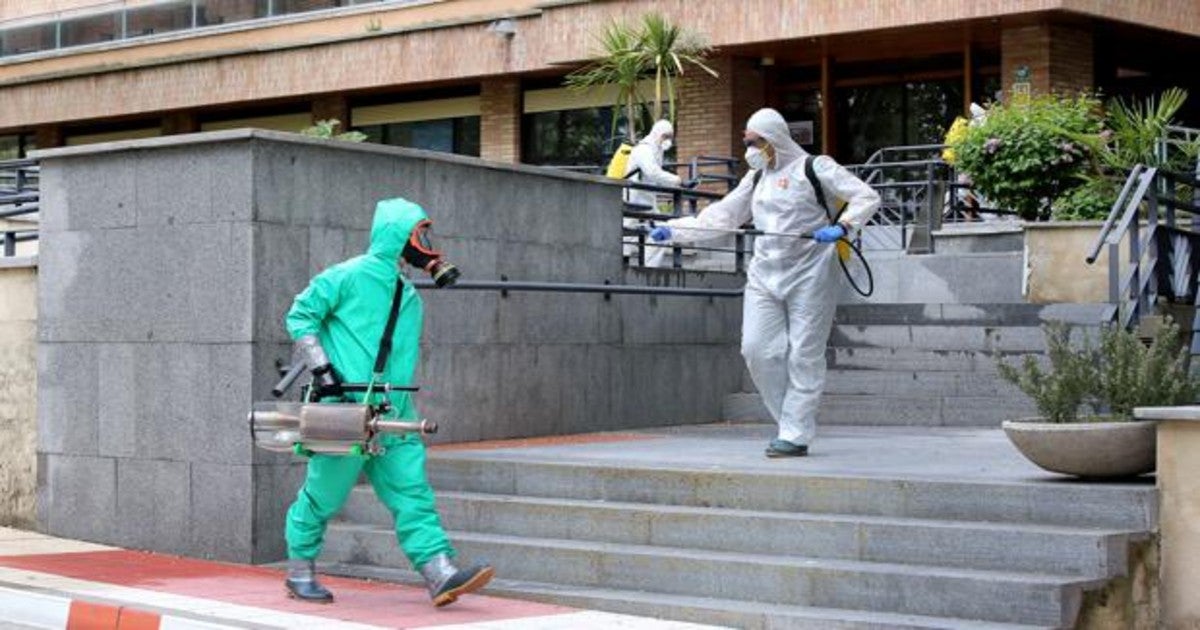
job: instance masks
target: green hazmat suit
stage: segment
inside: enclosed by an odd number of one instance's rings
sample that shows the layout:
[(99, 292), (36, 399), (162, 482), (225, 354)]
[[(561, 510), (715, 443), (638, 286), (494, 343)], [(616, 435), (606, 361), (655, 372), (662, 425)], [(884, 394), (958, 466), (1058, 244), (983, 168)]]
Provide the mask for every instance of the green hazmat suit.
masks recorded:
[[(403, 298), (393, 337), (393, 348), (381, 379), (386, 383), (411, 385), (417, 364), (423, 320), (423, 305), (415, 288), (398, 273), (398, 259), (414, 227), (427, 216), (422, 207), (409, 201), (399, 198), (380, 201), (376, 207), (367, 253), (330, 267), (315, 277), (304, 291), (296, 297), (286, 317), (286, 327), (293, 340), (315, 333), (343, 382), (369, 382), (398, 281), (403, 283)], [(362, 471), (367, 476), (376, 494), (393, 515), (398, 542), (413, 566), (418, 568), (439, 554), (455, 555), (435, 510), (434, 495), (425, 475), (425, 446), (416, 434), (382, 435), (379, 440), (386, 452), (376, 456), (314, 454), (308, 462), (307, 477), (287, 515), (285, 535), (290, 559), (313, 560), (319, 555), (328, 521), (339, 512)], [(418, 418), (410, 392), (391, 392), (392, 415), (405, 419)]]

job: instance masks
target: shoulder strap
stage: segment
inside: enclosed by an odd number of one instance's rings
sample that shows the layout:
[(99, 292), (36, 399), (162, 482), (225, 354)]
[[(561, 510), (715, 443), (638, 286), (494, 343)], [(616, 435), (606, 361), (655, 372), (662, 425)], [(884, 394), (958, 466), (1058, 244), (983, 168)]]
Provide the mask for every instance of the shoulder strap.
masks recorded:
[(818, 202), (826, 212), (827, 220), (833, 221), (833, 217), (826, 200), (822, 185), (815, 172), (814, 163), (816, 158), (810, 155), (805, 158), (804, 168), (806, 177), (811, 185), (813, 189)]
[(386, 366), (392, 347), (393, 336), (403, 296), (404, 284), (403, 278), (397, 276), (395, 291), (390, 311), (381, 340), (374, 367), (374, 374), (381, 374)]
[(752, 191), (757, 188), (757, 186), (762, 178), (763, 174), (762, 170), (757, 170), (753, 178), (752, 183)]

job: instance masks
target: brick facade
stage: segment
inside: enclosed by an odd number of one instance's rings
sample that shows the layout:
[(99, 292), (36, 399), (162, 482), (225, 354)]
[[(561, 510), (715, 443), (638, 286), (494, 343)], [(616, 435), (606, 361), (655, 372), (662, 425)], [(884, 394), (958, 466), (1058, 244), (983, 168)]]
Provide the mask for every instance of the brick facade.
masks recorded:
[(482, 158), (497, 161), (515, 163), (520, 161), (521, 151), (522, 90), (520, 80), (516, 78), (487, 79), (481, 83), (481, 117), (480, 140)]
[(708, 65), (720, 74), (715, 78), (699, 70), (690, 70), (680, 81), (678, 91), (676, 135), (677, 154), (679, 161), (687, 161), (697, 155), (722, 156), (740, 156), (744, 152), (741, 140), (745, 122), (754, 111), (762, 107), (765, 101), (763, 74), (753, 59), (723, 57), (711, 59)]
[(1030, 89), (1033, 94), (1045, 94), (1049, 93), (1068, 94), (1091, 90), (1095, 88), (1093, 35), (1090, 31), (1062, 25), (1044, 23), (1035, 25), (1005, 28), (1002, 33), (1002, 80), (1005, 100), (1011, 99), (1013, 85), (1017, 70), (1023, 66), (1028, 66)]

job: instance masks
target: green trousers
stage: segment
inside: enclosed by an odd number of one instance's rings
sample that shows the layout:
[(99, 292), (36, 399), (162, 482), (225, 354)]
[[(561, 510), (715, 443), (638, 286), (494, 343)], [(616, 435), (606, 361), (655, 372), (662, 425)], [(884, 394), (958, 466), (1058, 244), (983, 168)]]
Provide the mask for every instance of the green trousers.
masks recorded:
[(357, 481), (360, 471), (367, 476), (376, 494), (392, 514), (398, 543), (415, 569), (439, 554), (455, 555), (435, 509), (434, 493), (425, 476), (425, 447), (419, 436), (410, 435), (383, 435), (380, 443), (386, 450), (382, 455), (370, 457), (315, 454), (309, 460), (306, 480), (288, 512), (285, 533), (289, 558), (314, 560), (320, 553), (327, 524), (341, 509)]

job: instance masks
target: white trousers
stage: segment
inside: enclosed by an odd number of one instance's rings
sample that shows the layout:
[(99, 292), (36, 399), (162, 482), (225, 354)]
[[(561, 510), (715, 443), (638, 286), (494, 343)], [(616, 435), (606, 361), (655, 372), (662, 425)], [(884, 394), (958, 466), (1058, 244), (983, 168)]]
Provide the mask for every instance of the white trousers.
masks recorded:
[(778, 425), (778, 438), (797, 444), (809, 445), (815, 435), (817, 413), (826, 373), (826, 346), (836, 308), (836, 302), (821, 295), (816, 301), (797, 290), (785, 299), (779, 298), (749, 282), (745, 290), (743, 306), (743, 330), (741, 351), (756, 387), (767, 409)]

